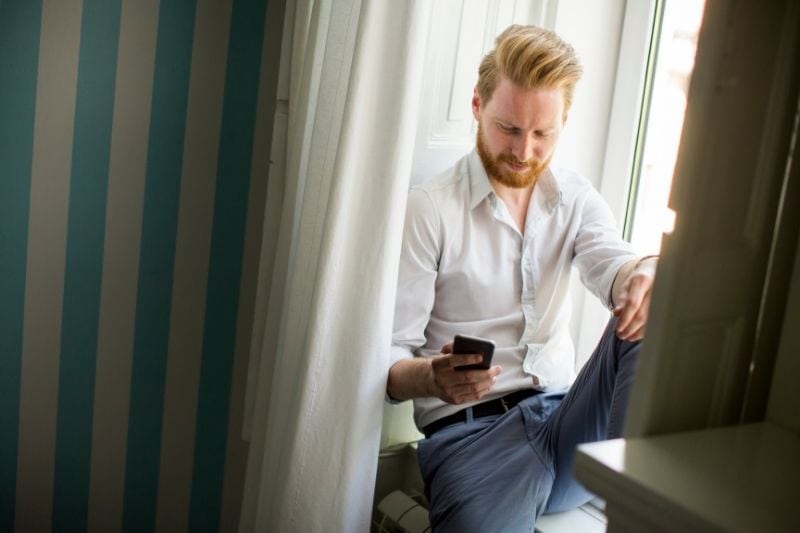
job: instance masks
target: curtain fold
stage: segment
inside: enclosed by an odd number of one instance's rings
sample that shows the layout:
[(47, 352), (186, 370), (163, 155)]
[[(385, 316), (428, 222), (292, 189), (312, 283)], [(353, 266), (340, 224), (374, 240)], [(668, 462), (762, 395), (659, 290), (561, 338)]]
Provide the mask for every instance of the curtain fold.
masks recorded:
[(369, 527), (378, 454), (401, 233), (414, 144), (424, 52), (430, 6), (428, 2), (387, 2), (380, 0), (298, 0), (286, 8), (293, 34), (289, 73), (288, 126), (285, 173), (270, 172), (270, 180), (284, 180), (282, 210), (278, 227), (264, 227), (271, 249), (262, 251), (262, 268), (271, 273), (271, 280), (260, 279), (260, 308), (267, 310), (255, 339), (261, 339), (260, 356), (251, 366), (250, 389), (252, 420), (246, 422), (251, 440), (240, 531), (366, 531)]

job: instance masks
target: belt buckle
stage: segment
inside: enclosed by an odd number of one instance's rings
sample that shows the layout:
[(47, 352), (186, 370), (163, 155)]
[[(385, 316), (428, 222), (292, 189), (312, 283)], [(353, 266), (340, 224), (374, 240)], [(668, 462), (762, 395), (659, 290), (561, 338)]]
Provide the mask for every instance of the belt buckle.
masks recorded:
[(501, 397), (499, 400), (504, 410), (504, 412), (508, 412), (510, 408), (509, 407), (508, 403), (506, 401), (505, 397)]

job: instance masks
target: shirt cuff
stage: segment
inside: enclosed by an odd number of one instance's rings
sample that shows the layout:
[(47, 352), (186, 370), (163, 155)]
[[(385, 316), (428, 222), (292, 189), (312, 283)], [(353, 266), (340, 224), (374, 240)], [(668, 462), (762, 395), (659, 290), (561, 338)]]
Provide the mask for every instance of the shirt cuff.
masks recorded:
[(646, 267), (650, 269), (651, 269), (654, 274), (655, 266), (648, 267), (645, 264), (645, 262), (651, 259), (657, 259), (658, 261), (659, 255), (646, 255), (638, 259), (638, 260), (634, 266), (633, 270), (634, 272), (638, 271), (642, 269), (642, 267)]
[(390, 404), (395, 405), (402, 403), (402, 401), (394, 399), (387, 391), (385, 394), (385, 402)]

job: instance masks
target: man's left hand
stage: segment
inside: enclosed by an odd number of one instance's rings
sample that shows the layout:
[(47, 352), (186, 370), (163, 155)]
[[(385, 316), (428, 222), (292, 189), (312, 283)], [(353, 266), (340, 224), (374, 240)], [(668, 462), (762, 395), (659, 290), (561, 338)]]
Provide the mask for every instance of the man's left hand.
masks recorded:
[(655, 274), (656, 258), (649, 258), (640, 262), (633, 270), (624, 282), (617, 302), (613, 312), (618, 318), (616, 334), (621, 340), (637, 341), (643, 338), (647, 322), (652, 290)]

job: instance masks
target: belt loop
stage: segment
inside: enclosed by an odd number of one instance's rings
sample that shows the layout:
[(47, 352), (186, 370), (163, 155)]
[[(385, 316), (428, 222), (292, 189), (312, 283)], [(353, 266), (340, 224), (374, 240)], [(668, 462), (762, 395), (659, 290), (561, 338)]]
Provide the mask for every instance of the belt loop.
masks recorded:
[(509, 406), (506, 401), (506, 399), (505, 397), (501, 397), (500, 400), (500, 402), (504, 410), (504, 412), (508, 412), (509, 410)]
[(472, 423), (474, 420), (473, 411), (472, 407), (469, 407), (465, 409), (466, 421), (466, 423)]

